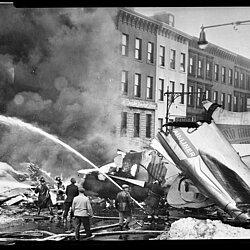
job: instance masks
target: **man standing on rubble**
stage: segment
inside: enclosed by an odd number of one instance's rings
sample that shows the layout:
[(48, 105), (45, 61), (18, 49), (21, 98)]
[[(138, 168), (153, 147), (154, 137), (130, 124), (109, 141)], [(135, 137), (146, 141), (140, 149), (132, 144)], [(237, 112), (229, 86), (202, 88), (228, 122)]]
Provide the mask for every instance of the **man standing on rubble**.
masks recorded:
[[(76, 182), (75, 178), (71, 178), (71, 184), (66, 187), (66, 189), (65, 193), (67, 197), (66, 198), (64, 204), (64, 208), (63, 221), (66, 221), (67, 219), (68, 213), (70, 208), (71, 208), (74, 197), (78, 196), (79, 194), (78, 188), (75, 184)], [(70, 216), (70, 221), (72, 221), (73, 215), (73, 213), (71, 209)]]
[[(123, 184), (122, 186), (123, 190), (118, 193), (116, 198), (115, 201), (115, 206), (116, 208), (119, 212), (119, 225), (121, 230), (123, 230), (123, 225), (124, 227), (124, 228), (129, 229), (129, 224), (132, 218), (133, 202), (129, 192), (129, 187), (127, 184)], [(124, 226), (124, 220), (126, 217), (126, 222)]]
[(145, 202), (147, 205), (149, 210), (148, 212), (149, 214), (147, 220), (148, 218), (149, 222), (153, 222), (153, 221), (158, 219), (158, 210), (161, 197), (165, 196), (164, 195), (164, 190), (161, 186), (161, 182), (160, 180), (156, 180), (152, 183), (145, 183), (145, 187), (148, 188), (149, 188), (148, 196), (145, 201)]
[(80, 239), (80, 227), (82, 223), (83, 225), (85, 230), (86, 236), (86, 238), (92, 238), (93, 236), (90, 229), (90, 217), (94, 216), (93, 215), (93, 212), (89, 198), (84, 194), (85, 189), (83, 187), (79, 187), (78, 189), (79, 191), (79, 195), (74, 198), (72, 204), (72, 210), (74, 214), (75, 218), (75, 227), (76, 225), (75, 232), (75, 239), (79, 241)]
[(52, 202), (49, 189), (43, 176), (42, 178), (41, 176), (40, 180), (40, 184), (35, 188), (34, 192), (37, 193), (38, 193), (38, 199), (37, 204), (38, 210), (37, 215), (40, 215), (40, 212), (42, 208), (48, 208), (50, 212), (50, 215), (53, 215), (52, 204)]

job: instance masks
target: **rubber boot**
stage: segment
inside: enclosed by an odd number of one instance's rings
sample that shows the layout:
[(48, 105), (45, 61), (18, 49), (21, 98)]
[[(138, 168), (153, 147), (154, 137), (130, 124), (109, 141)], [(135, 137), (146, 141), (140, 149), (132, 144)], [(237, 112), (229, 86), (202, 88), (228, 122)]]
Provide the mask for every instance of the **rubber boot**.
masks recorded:
[(38, 208), (37, 212), (37, 216), (41, 215), (40, 214), (41, 208)]
[(50, 215), (54, 216), (54, 215), (53, 211), (51, 207), (49, 207)]
[(130, 229), (128, 225), (130, 223), (125, 223), (125, 229), (129, 230)]

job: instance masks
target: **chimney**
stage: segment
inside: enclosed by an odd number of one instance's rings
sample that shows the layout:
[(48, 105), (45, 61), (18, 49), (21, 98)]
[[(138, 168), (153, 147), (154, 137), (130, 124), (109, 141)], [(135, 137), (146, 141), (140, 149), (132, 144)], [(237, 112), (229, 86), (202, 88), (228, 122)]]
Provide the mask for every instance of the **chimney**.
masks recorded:
[(161, 12), (161, 13), (156, 14), (150, 17), (155, 19), (157, 20), (167, 24), (173, 27), (174, 27), (174, 23), (175, 19), (173, 14), (165, 12)]

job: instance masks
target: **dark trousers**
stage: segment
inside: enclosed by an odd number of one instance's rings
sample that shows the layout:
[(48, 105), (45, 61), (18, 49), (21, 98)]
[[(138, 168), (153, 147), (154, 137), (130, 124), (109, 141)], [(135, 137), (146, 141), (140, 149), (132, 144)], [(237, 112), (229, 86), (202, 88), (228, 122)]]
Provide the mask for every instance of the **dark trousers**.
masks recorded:
[[(68, 215), (68, 213), (70, 209), (71, 205), (72, 207), (72, 202), (65, 202), (64, 205), (64, 211), (63, 218), (65, 218), (66, 219)], [(70, 219), (74, 218), (73, 217), (73, 213), (71, 210), (70, 215)]]
[(119, 224), (122, 228), (124, 224), (124, 220), (126, 217), (126, 221), (125, 226), (128, 227), (128, 224), (131, 222), (132, 216), (130, 211), (119, 211)]
[(84, 217), (79, 216), (75, 216), (75, 239), (78, 240), (80, 239), (80, 228), (81, 224), (83, 224), (85, 231), (87, 237), (93, 236), (92, 235), (90, 228), (90, 220), (88, 216)]

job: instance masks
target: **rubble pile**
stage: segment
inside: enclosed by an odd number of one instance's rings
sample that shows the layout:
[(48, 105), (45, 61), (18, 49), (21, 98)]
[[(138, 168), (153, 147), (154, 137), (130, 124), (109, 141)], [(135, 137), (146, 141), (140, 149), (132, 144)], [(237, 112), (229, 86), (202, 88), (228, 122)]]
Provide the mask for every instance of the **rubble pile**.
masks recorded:
[(24, 208), (20, 205), (13, 205), (15, 206), (7, 207), (9, 206), (4, 206), (0, 207), (0, 229), (3, 228), (4, 228), (9, 225), (14, 225), (17, 223), (22, 223), (24, 220), (24, 216), (26, 215), (30, 215), (30, 211)]
[(169, 240), (202, 239), (250, 239), (250, 229), (240, 228), (242, 227), (236, 227), (225, 224), (218, 220), (209, 220), (211, 219), (202, 220), (189, 217), (187, 218), (183, 218), (176, 221), (172, 223), (169, 231), (158, 236), (158, 240)]

